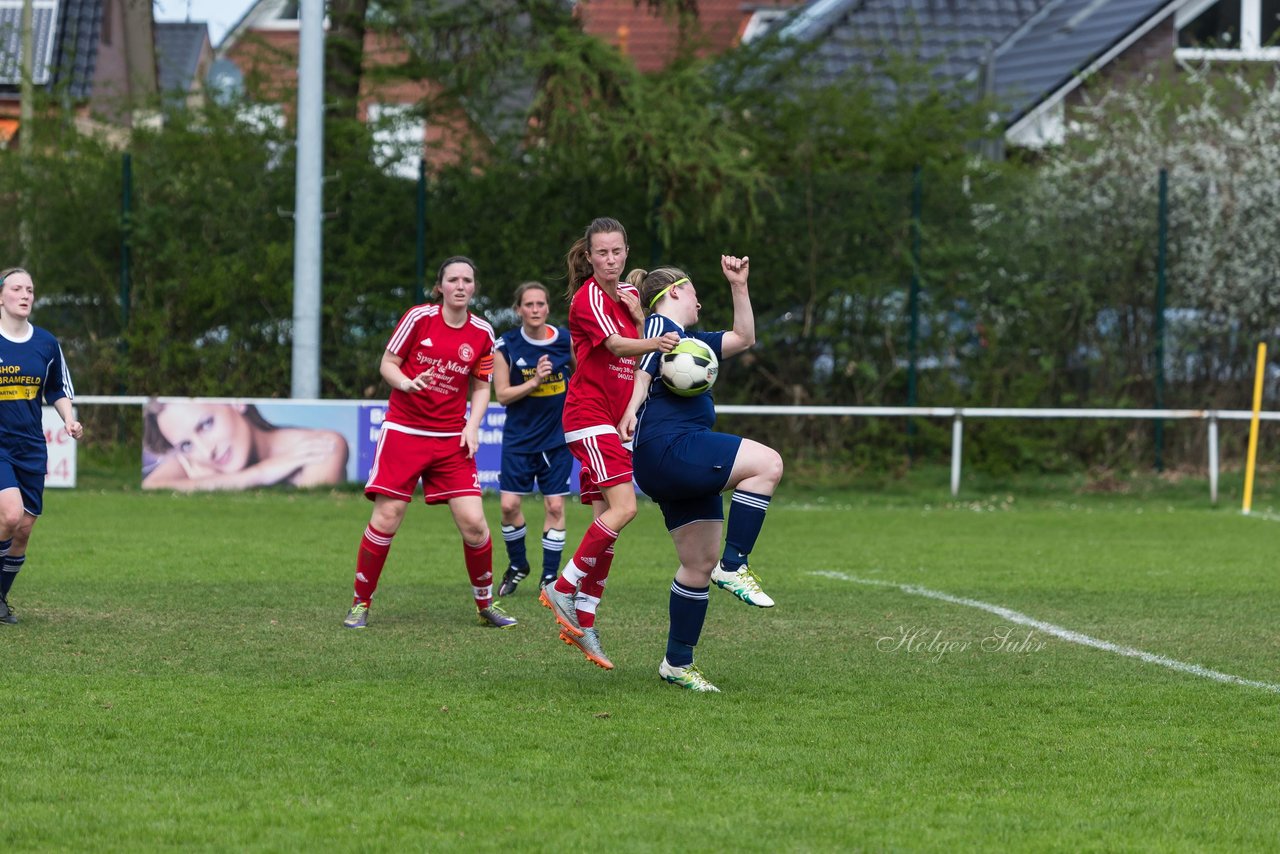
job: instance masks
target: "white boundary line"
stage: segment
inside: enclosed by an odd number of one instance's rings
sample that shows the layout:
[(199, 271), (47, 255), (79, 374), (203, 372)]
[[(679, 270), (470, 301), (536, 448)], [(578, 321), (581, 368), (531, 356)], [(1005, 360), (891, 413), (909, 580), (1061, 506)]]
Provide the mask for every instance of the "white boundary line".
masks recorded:
[(1030, 627), (1070, 642), (1133, 658), (1180, 672), (1225, 683), (1255, 688), (1280, 694), (1280, 684), (1248, 679), (1137, 649), (1108, 642), (1053, 624), (1042, 621), (1005, 607), (972, 599), (960, 597), (914, 585), (862, 578), (835, 571), (814, 571), (809, 574), (865, 585), (889, 587), (908, 594), (926, 597), (953, 604), (980, 609), (997, 615), (1010, 622)]

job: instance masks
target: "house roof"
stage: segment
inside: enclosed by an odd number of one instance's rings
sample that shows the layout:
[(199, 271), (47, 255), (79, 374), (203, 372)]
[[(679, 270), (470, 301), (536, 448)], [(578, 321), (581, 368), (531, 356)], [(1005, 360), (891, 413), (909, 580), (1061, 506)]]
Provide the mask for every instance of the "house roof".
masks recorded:
[[(76, 99), (87, 97), (91, 91), (101, 24), (103, 0), (35, 0), (33, 11), (35, 54), (34, 81), (39, 85), (66, 85), (71, 96)], [(20, 28), (21, 0), (0, 0), (0, 93), (16, 92), (20, 81), (17, 64), (20, 53)]]
[(160, 91), (164, 93), (190, 90), (197, 73), (202, 50), (208, 39), (208, 26), (205, 22), (157, 23), (153, 26)]
[(1171, 0), (1053, 0), (997, 52), (994, 81), (996, 98), (1009, 107), (1007, 115), (1011, 120), (1024, 115), (1037, 104), (1070, 82), (1091, 63), (1125, 41), (1138, 28), (1171, 11)]
[(1177, 4), (1168, 0), (811, 0), (776, 28), (783, 37), (814, 43), (821, 82), (832, 83), (851, 70), (872, 71), (877, 60), (898, 54), (932, 65), (936, 79), (942, 82), (976, 81), (991, 61), (993, 95), (1005, 106), (1005, 121), (1012, 123), (1064, 88), (1078, 84), (1078, 74)]
[(783, 37), (814, 43), (821, 82), (833, 82), (851, 70), (873, 71), (878, 61), (892, 56), (906, 56), (934, 66), (934, 74), (941, 79), (964, 79), (974, 72), (989, 54), (1045, 5), (1045, 0), (811, 0), (780, 26)]

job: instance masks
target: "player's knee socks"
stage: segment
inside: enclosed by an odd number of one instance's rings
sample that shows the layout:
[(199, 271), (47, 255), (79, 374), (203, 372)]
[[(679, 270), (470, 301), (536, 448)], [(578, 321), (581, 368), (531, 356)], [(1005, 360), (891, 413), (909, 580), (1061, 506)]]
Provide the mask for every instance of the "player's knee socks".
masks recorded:
[(501, 529), (508, 557), (509, 565), (513, 567), (523, 568), (528, 566), (525, 541), (526, 533), (526, 525), (514, 526), (502, 524)]
[(0, 540), (0, 558), (7, 556), (12, 544), (12, 538)]
[(580, 580), (596, 568), (605, 552), (616, 541), (618, 534), (604, 525), (597, 519), (588, 527), (577, 550), (555, 584), (555, 590), (565, 594), (574, 593)]
[(736, 572), (746, 563), (760, 533), (771, 498), (771, 496), (739, 490), (733, 493), (726, 529), (726, 540), (721, 561), (722, 569), (727, 572)]
[(588, 572), (580, 584), (578, 598), (579, 603), (584, 600), (590, 603), (591, 608), (585, 608), (580, 604), (576, 605), (579, 624), (584, 627), (593, 627), (597, 607), (603, 596), (606, 582), (614, 556), (614, 547), (611, 545), (600, 558), (595, 568)]
[(388, 554), (394, 533), (385, 533), (377, 530), (370, 524), (366, 529), (362, 538), (358, 553), (354, 590), (354, 601), (368, 603), (375, 591)]
[(699, 639), (707, 611), (709, 587), (698, 588), (688, 587), (673, 580), (669, 602), (670, 624), (666, 655), (667, 662), (674, 667), (685, 667), (693, 662), (693, 649)]
[(14, 583), (18, 573), (25, 562), (26, 556), (25, 555), (6, 555), (3, 559), (3, 565), (0, 569), (0, 597), (6, 598)]
[(559, 571), (566, 540), (566, 530), (551, 528), (544, 532), (542, 540), (543, 558), (542, 577), (548, 578), (556, 575)]
[(463, 541), (465, 565), (473, 588), (473, 595), (477, 608), (482, 609), (492, 604), (492, 539), (486, 536), (484, 543), (478, 546), (472, 546)]

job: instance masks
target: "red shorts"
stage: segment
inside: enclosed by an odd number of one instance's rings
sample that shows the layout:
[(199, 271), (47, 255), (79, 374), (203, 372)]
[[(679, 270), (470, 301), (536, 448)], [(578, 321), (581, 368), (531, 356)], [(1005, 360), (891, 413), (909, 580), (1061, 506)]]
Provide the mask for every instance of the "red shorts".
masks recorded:
[(420, 478), (426, 504), (443, 504), (456, 497), (481, 495), (475, 458), (468, 458), (459, 436), (436, 437), (415, 435), (385, 428), (381, 431), (365, 494), (372, 501), (377, 493), (409, 502), (412, 498), (417, 483)]
[(633, 474), (632, 455), (622, 444), (619, 435), (614, 431), (570, 441), (568, 446), (572, 454), (581, 464), (580, 484), (581, 502), (588, 505), (602, 499), (601, 488), (630, 482)]

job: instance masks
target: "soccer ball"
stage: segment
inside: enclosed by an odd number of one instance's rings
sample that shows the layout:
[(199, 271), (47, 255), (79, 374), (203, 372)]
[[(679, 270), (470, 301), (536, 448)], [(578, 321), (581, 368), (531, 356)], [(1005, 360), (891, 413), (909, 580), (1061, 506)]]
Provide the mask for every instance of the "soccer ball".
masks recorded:
[(709, 391), (714, 384), (718, 374), (718, 361), (712, 349), (701, 340), (694, 338), (683, 338), (671, 352), (660, 355), (660, 377), (664, 384), (674, 393), (681, 396), (692, 397)]

